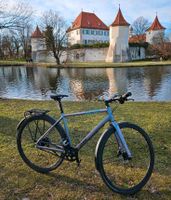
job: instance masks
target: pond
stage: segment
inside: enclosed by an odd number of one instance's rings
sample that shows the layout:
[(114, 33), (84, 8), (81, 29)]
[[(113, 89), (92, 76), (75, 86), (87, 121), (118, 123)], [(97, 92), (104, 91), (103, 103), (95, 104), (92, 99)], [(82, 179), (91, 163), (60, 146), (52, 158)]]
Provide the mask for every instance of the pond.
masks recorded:
[(108, 92), (109, 94), (118, 93), (122, 94), (128, 91), (131, 91), (136, 101), (171, 101), (171, 66), (159, 67), (115, 68), (87, 68), (81, 69), (77, 68), (65, 69), (50, 68), (36, 67), (21, 67), (0, 67), (0, 98), (11, 98), (26, 99), (45, 100), (50, 99), (49, 96), (51, 93), (64, 94), (70, 95), (67, 100), (81, 101), (79, 100), (90, 100), (95, 99), (104, 92)]

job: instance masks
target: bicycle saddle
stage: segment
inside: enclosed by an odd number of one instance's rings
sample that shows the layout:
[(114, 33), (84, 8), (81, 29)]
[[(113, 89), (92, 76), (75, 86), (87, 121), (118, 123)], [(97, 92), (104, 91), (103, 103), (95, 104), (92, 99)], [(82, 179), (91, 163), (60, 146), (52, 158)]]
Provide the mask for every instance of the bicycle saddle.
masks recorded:
[(64, 95), (60, 94), (61, 95), (50, 95), (50, 97), (51, 99), (59, 101), (60, 100), (65, 97), (68, 97), (68, 95)]

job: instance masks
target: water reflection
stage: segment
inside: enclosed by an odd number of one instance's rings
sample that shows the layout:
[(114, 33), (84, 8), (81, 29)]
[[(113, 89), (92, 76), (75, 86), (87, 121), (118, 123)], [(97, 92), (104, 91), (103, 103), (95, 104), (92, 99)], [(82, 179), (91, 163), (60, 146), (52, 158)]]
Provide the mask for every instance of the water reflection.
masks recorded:
[(171, 100), (171, 67), (158, 67), (136, 68), (125, 68), (111, 69), (113, 68), (101, 69), (98, 68), (94, 69), (75, 69), (77, 68), (69, 69), (46, 68), (34, 67), (0, 67), (0, 97), (14, 98), (33, 99), (49, 99), (49, 95), (53, 92), (54, 93), (63, 93), (69, 95), (69, 100), (90, 100), (95, 98), (100, 95), (104, 92), (108, 92), (110, 95), (117, 92), (122, 94), (127, 91), (131, 91), (134, 95), (134, 98), (138, 101), (149, 101), (153, 100), (162, 101), (167, 101)]

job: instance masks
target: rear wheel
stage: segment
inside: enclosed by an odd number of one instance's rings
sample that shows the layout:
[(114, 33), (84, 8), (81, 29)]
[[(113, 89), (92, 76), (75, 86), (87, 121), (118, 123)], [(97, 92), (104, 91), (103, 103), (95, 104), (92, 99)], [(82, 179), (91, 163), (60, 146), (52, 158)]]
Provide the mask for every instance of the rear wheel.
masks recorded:
[(132, 154), (132, 158), (130, 161), (121, 150), (120, 146), (117, 141), (116, 136), (115, 129), (112, 127), (105, 132), (100, 139), (96, 152), (96, 166), (103, 180), (110, 189), (115, 192), (122, 194), (133, 194), (137, 192), (146, 184), (150, 177), (152, 173), (154, 164), (154, 152), (153, 147), (151, 141), (149, 137), (144, 130), (136, 125), (128, 123), (121, 123), (120, 127), (125, 139), (128, 146)]
[[(47, 173), (50, 171), (55, 169), (62, 163), (63, 159), (62, 153), (58, 152), (54, 150), (49, 150), (41, 149), (36, 147), (36, 143), (37, 141), (40, 137), (44, 133), (55, 123), (54, 119), (47, 115), (41, 115), (37, 116), (33, 116), (28, 118), (23, 121), (19, 128), (17, 132), (17, 145), (20, 155), (25, 163), (34, 170), (39, 171), (37, 172)], [(48, 135), (39, 142), (39, 146), (41, 147), (45, 147), (52, 148), (52, 149), (59, 148), (63, 149), (62, 144), (63, 138), (65, 137), (65, 133), (62, 127), (58, 124), (50, 131)]]

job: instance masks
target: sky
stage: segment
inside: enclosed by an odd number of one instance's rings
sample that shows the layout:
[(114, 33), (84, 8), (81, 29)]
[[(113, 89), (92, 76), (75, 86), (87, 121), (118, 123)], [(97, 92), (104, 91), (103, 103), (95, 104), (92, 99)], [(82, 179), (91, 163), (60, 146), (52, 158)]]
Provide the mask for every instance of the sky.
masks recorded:
[[(35, 12), (37, 19), (41, 14), (43, 12), (50, 9), (60, 12), (60, 15), (64, 17), (69, 25), (71, 24), (81, 11), (81, 10), (90, 12), (94, 12), (106, 25), (110, 25), (113, 21), (117, 13), (119, 5), (120, 4), (121, 9), (126, 20), (131, 24), (138, 17), (142, 16), (149, 20), (149, 23), (153, 21), (156, 15), (156, 11), (162, 25), (166, 26), (169, 32), (171, 32), (171, 0), (28, 0), (22, 0), (24, 1), (28, 1), (31, 6)], [(12, 3), (17, 0), (8, 0)]]

